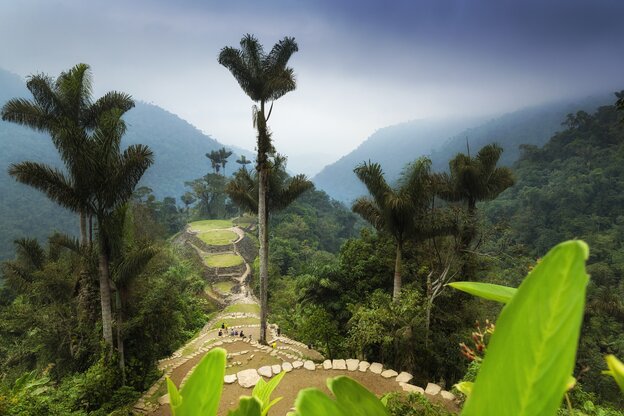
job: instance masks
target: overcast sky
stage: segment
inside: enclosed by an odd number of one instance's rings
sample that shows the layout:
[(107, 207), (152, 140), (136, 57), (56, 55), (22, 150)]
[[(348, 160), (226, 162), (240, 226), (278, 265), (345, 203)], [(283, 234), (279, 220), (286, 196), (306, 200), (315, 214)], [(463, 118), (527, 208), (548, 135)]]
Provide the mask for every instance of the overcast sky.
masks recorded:
[(227, 70), (216, 62), (222, 46), (237, 46), (244, 33), (254, 33), (268, 50), (283, 36), (295, 36), (300, 48), (290, 61), (297, 75), (298, 89), (277, 101), (270, 122), (277, 150), (289, 155), (291, 169), (318, 160), (319, 168), (353, 149), (378, 128), (418, 118), (494, 114), (556, 99), (624, 89), (624, 0), (401, 0), (397, 1), (207, 0), (115, 0), (97, 1), (59, 0), (0, 0), (0, 67), (23, 76), (40, 71), (54, 76), (81, 61), (92, 65), (97, 96), (112, 89), (128, 92), (138, 100), (154, 103), (182, 117), (221, 142), (254, 150), (255, 137), (251, 120), (251, 103)]

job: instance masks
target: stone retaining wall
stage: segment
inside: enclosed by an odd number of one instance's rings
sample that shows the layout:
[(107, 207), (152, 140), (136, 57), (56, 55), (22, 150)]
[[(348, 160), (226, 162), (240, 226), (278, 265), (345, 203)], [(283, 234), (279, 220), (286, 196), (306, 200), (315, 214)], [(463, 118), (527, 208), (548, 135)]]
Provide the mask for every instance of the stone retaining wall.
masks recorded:
[[(236, 266), (224, 267), (216, 267), (216, 268), (205, 266), (204, 275), (209, 281), (213, 282), (221, 280), (226, 280), (234, 276), (240, 277), (245, 271), (246, 269), (245, 263)], [(219, 278), (219, 276), (223, 276), (223, 278)]]
[(258, 255), (258, 248), (255, 241), (251, 238), (245, 235), (242, 239), (235, 243), (236, 249), (237, 251), (243, 258), (248, 264), (252, 265), (255, 259)]

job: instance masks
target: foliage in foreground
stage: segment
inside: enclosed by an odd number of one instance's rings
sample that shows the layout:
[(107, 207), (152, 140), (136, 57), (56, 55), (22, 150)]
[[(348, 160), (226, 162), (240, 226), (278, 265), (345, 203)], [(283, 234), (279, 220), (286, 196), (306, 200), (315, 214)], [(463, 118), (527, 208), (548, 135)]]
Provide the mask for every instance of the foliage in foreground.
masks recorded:
[[(529, 274), (505, 306), (497, 322), (497, 328), (490, 341), (489, 347), (462, 413), (466, 416), (532, 415), (553, 416), (558, 412), (566, 392), (570, 387), (584, 308), (586, 288), (589, 280), (584, 266), (589, 254), (587, 245), (580, 241), (569, 241), (554, 247)], [(327, 384), (335, 399), (329, 397), (314, 387), (300, 391), (295, 402), (295, 412), (290, 415), (302, 416), (325, 415), (389, 415), (389, 409), (372, 393), (348, 377), (341, 376), (328, 380)], [(173, 416), (215, 415), (222, 389), (225, 363), (225, 351), (217, 349), (206, 355), (197, 371), (193, 373), (180, 394), (172, 383), (168, 381)], [(255, 416), (261, 414), (262, 402), (255, 397), (242, 397), (238, 408), (228, 414)], [(621, 362), (609, 357), (609, 372), (620, 385), (624, 376)], [(391, 406), (405, 407), (404, 403), (390, 401)], [(492, 287), (480, 287), (481, 292), (487, 293)]]

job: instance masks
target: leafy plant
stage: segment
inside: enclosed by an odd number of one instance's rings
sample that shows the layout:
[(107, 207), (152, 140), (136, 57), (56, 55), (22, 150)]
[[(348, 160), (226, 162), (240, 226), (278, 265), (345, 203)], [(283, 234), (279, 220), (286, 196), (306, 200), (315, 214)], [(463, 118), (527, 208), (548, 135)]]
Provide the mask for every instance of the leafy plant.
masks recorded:
[[(462, 414), (483, 416), (507, 414), (514, 415), (555, 415), (569, 384), (573, 368), (582, 318), (588, 277), (585, 271), (585, 261), (588, 257), (588, 246), (582, 241), (568, 241), (553, 248), (537, 266), (532, 270), (502, 311), (497, 324), (497, 328), (489, 344), (489, 348)], [(501, 293), (479, 286), (479, 296), (491, 298), (493, 292)]]
[(296, 411), (288, 416), (316, 416), (321, 415), (344, 416), (389, 416), (390, 414), (382, 402), (371, 392), (351, 378), (344, 376), (340, 376), (326, 380), (329, 389), (337, 400), (333, 400), (318, 389), (312, 388), (301, 390), (298, 395), (295, 404)]
[[(171, 380), (167, 377), (167, 387), (170, 398), (170, 406), (173, 416), (215, 416), (217, 412), (223, 388), (223, 381), (225, 373), (226, 359), (226, 350), (216, 347), (204, 356), (180, 391)], [(282, 372), (267, 383), (261, 378), (254, 388), (251, 396), (241, 396), (238, 408), (229, 412), (228, 416), (266, 416), (271, 407), (280, 401), (282, 397), (271, 400), (271, 395), (286, 373)]]
[(620, 361), (613, 355), (609, 355), (605, 358), (607, 363), (609, 370), (604, 372), (604, 373), (612, 376), (616, 382), (623, 393), (624, 393), (624, 364)]

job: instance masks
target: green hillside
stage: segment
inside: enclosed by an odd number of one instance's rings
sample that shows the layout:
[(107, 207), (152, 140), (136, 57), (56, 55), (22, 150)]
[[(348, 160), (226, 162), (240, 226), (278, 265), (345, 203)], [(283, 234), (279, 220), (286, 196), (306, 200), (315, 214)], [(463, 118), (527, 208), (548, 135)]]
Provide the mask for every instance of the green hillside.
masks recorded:
[[(26, 160), (38, 161), (60, 166), (60, 160), (48, 137), (30, 129), (0, 120), (0, 144), (3, 150), (0, 154), (0, 198), (0, 260), (13, 257), (12, 240), (25, 236), (36, 237), (41, 241), (55, 230), (76, 234), (78, 230), (78, 219), (68, 211), (51, 202), (40, 193), (32, 188), (16, 183), (6, 172), (10, 164)], [(155, 153), (155, 162), (143, 178), (140, 185), (151, 187), (155, 196), (160, 199), (166, 196), (176, 197), (180, 206), (179, 198), (187, 189), (184, 183), (206, 174), (211, 169), (205, 154), (224, 145), (204, 134), (192, 125), (173, 114), (154, 105), (138, 102), (135, 108), (129, 111), (125, 117), (128, 128), (123, 140), (124, 146), (140, 143), (148, 145)], [(14, 97), (30, 97), (21, 79), (16, 75), (0, 70), (0, 105)], [(229, 159), (226, 173), (230, 173), (238, 166), (234, 162), (241, 153), (251, 159), (253, 153), (232, 147), (233, 154)]]
[(418, 120), (380, 129), (372, 135), (356, 149), (336, 162), (327, 166), (313, 178), (315, 185), (329, 194), (332, 198), (348, 203), (365, 193), (365, 189), (353, 173), (353, 168), (361, 162), (370, 160), (380, 163), (391, 180), (397, 179), (406, 164), (422, 156), (429, 156), (432, 160), (433, 169), (439, 171), (446, 169), (448, 160), (458, 153), (466, 151), (466, 139), (474, 151), (491, 142), (498, 142), (505, 149), (501, 162), (506, 165), (510, 165), (519, 157), (519, 145), (524, 144), (542, 145), (556, 132), (561, 130), (561, 122), (567, 114), (581, 109), (591, 111), (611, 100), (606, 94), (577, 100), (571, 100), (532, 107), (507, 114), (490, 120), (478, 119), (448, 120)]

